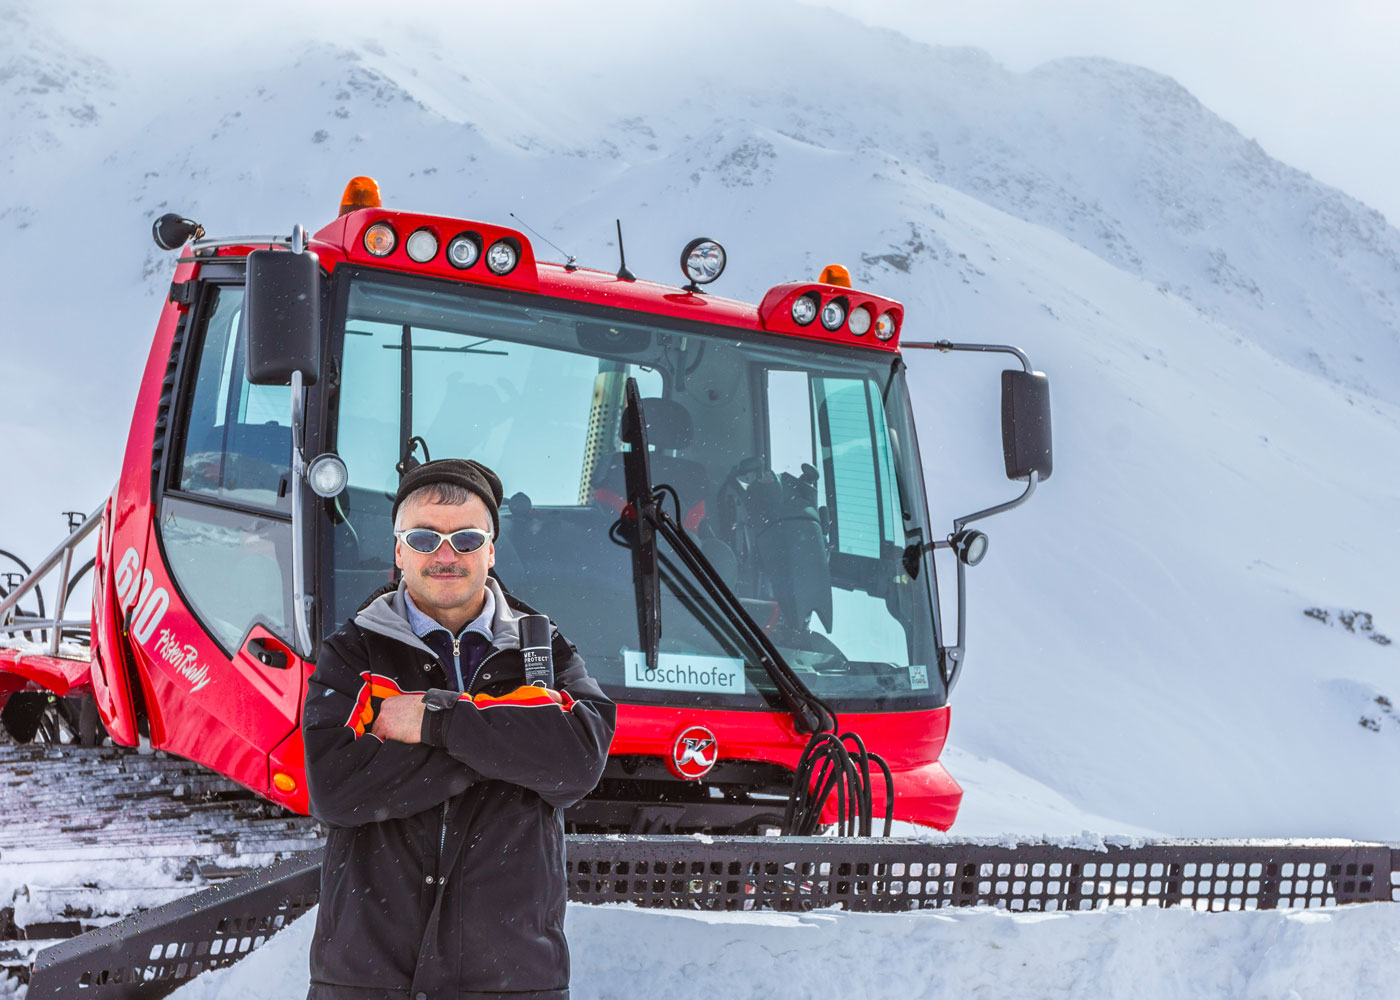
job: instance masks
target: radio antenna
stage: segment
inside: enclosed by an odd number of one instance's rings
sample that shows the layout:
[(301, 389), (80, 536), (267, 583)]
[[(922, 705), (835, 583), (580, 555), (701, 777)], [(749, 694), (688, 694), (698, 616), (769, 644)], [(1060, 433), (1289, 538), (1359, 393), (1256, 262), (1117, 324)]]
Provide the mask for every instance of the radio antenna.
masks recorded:
[(632, 282), (637, 280), (635, 275), (630, 271), (625, 262), (625, 250), (624, 252), (620, 218), (616, 220), (618, 239), (618, 245), (620, 257), (620, 266), (617, 276), (619, 280)]
[(564, 266), (567, 271), (577, 270), (576, 259), (575, 255), (569, 254), (552, 241), (531, 227), (512, 211), (508, 214), (516, 220), (525, 228), (552, 247), (567, 258), (566, 262)]

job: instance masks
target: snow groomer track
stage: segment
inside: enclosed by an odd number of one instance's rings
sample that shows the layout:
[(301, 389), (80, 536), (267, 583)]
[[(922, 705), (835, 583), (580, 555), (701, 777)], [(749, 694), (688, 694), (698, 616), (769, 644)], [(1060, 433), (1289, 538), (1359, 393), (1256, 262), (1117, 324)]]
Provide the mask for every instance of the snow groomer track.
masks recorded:
[(319, 849), (323, 837), (315, 820), (288, 812), (198, 764), (178, 758), (121, 748), (24, 745), (0, 745), (0, 984), (7, 974), (25, 981), (35, 954), (44, 947), (281, 860), (293, 853)]
[[(1123, 844), (971, 843), (895, 839), (588, 835), (568, 836), (568, 883), (571, 902), (622, 902), (644, 907), (696, 910), (804, 910), (821, 907), (890, 912), (983, 904), (1021, 911), (1074, 911), (1133, 906), (1182, 907), (1208, 912), (1327, 907), (1400, 898), (1400, 851), (1392, 845), (1343, 842), (1179, 841)], [(198, 973), (236, 962), (317, 903), (320, 856), (312, 851), (141, 913), (98, 931), (58, 943), (35, 958), (28, 1000), (84, 995), (110, 1000), (144, 1000), (164, 996)]]

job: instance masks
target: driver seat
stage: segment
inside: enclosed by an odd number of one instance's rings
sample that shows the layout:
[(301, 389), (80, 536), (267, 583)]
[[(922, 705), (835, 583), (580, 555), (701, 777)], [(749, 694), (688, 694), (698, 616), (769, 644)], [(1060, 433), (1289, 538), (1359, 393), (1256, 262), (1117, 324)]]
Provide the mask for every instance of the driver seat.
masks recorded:
[[(693, 532), (705, 517), (705, 501), (709, 493), (710, 481), (705, 467), (700, 463), (682, 456), (680, 452), (692, 443), (693, 422), (687, 410), (674, 400), (662, 398), (643, 399), (648, 442), (651, 446), (650, 467), (653, 485), (666, 484), (674, 488), (679, 496), (684, 526)], [(594, 478), (594, 498), (621, 514), (627, 502), (623, 452), (613, 455), (600, 474)]]

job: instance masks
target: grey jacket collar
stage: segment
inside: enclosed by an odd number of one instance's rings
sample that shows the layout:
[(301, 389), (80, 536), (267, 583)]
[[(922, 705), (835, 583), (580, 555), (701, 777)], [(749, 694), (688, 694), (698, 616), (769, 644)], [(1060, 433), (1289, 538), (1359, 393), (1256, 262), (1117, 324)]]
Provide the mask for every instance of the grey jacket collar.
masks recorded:
[[(407, 608), (404, 598), (405, 584), (401, 581), (397, 590), (383, 595), (372, 602), (355, 616), (354, 621), (360, 628), (380, 634), (431, 654), (436, 655), (413, 631), (408, 622)], [(495, 579), (488, 577), (485, 584), (492, 592), (495, 602), (495, 615), (492, 622), (492, 646), (498, 648), (519, 647), (519, 621), (522, 615), (507, 604), (504, 593)]]

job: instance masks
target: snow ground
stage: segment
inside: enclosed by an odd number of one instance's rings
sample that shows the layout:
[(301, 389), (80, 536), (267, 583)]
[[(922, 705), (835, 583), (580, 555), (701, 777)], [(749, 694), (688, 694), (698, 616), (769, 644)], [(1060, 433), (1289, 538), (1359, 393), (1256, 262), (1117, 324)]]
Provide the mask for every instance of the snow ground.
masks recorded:
[[(627, 906), (570, 906), (566, 924), (573, 958), (573, 1000), (629, 1000), (640, 997), (748, 999), (835, 997), (900, 1000), (985, 997), (1006, 1000), (1126, 998), (1137, 1000), (1318, 1000), (1393, 1000), (1400, 977), (1400, 904), (1369, 904), (1323, 911), (1202, 914), (1180, 910), (1139, 909), (1072, 914), (1013, 914), (985, 908), (892, 915), (822, 911), (805, 914), (743, 913), (722, 914), (643, 910)], [(176, 1000), (300, 1000), (305, 994), (308, 949), (315, 918), (309, 913), (244, 962), (200, 977), (173, 994)]]

